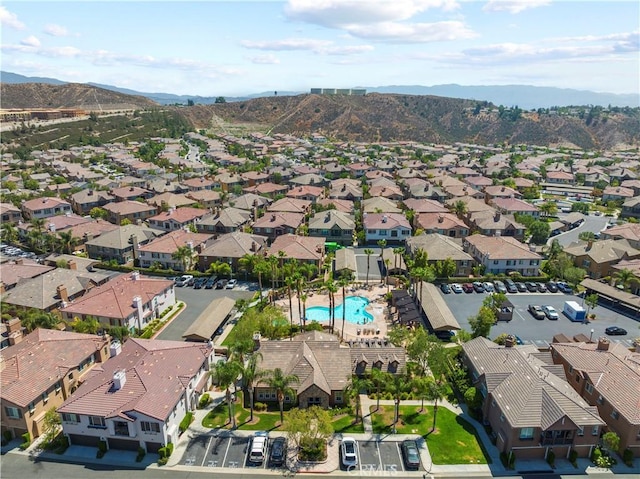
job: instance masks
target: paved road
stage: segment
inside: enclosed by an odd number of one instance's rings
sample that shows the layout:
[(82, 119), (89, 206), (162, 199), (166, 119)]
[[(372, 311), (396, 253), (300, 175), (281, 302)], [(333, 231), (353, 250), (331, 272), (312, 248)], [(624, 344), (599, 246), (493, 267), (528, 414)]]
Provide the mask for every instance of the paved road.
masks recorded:
[[(554, 239), (557, 239), (562, 246), (567, 246), (573, 242), (578, 241), (579, 234), (586, 231), (597, 233), (603, 230), (612, 218), (604, 216), (596, 216), (592, 214), (585, 217), (584, 223), (572, 230), (550, 238), (548, 244)], [(559, 214), (560, 219), (567, 214)]]
[(248, 299), (252, 298), (258, 287), (251, 283), (239, 282), (237, 287), (232, 290), (202, 289), (195, 290), (191, 287), (175, 287), (176, 298), (186, 303), (186, 308), (158, 335), (157, 339), (182, 341), (182, 335), (186, 330), (210, 303), (214, 299), (224, 296), (230, 297), (236, 300), (241, 298)]

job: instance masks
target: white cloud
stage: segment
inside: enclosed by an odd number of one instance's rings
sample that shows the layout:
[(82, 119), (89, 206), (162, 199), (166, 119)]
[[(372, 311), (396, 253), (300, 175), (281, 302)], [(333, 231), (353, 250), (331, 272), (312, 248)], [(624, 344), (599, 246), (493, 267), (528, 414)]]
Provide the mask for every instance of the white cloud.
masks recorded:
[(262, 50), (267, 51), (309, 51), (317, 54), (330, 55), (351, 55), (364, 53), (373, 50), (373, 47), (369, 45), (337, 46), (330, 41), (302, 38), (290, 38), (286, 39), (273, 41), (252, 41), (246, 40), (241, 42), (242, 46), (248, 49)]
[(270, 54), (265, 54), (267, 55), (260, 55), (252, 57), (249, 57), (248, 60), (255, 64), (266, 64), (271, 65), (280, 64), (280, 60), (274, 55)]
[(550, 5), (551, 0), (489, 0), (483, 7), (483, 11), (500, 12), (505, 11), (512, 14), (516, 14), (528, 9)]
[(370, 40), (383, 41), (395, 43), (422, 43), (448, 41), (473, 38), (477, 36), (473, 31), (464, 25), (464, 23), (456, 21), (445, 21), (447, 22), (406, 24), (393, 22), (385, 22), (373, 25), (352, 26), (348, 30), (352, 35), (358, 37)]
[(36, 37), (32, 35), (31, 35), (21, 41), (21, 45), (24, 45), (30, 47), (39, 47), (41, 44), (40, 40)]
[(329, 55), (342, 55), (342, 56), (359, 54), (368, 52), (374, 50), (374, 47), (370, 45), (357, 45), (355, 46), (342, 46), (330, 47), (323, 50), (320, 52)]
[(68, 30), (64, 27), (60, 25), (54, 24), (49, 24), (44, 27), (44, 32), (52, 36), (58, 37), (62, 37), (69, 36), (69, 34)]
[(3, 26), (19, 30), (25, 29), (25, 25), (23, 22), (19, 21), (17, 15), (10, 12), (4, 7), (0, 7), (0, 24)]
[(339, 28), (349, 25), (376, 24), (382, 22), (407, 20), (419, 13), (434, 8), (448, 10), (457, 9), (458, 3), (454, 0), (321, 0), (290, 0), (285, 7), (285, 15), (290, 19), (320, 25), (331, 28)]

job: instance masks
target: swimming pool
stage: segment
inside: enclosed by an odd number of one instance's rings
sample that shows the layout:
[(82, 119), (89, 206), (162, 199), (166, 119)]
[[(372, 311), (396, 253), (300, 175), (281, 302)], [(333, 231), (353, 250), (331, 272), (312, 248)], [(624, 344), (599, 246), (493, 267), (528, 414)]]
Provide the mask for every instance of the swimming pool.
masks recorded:
[[(364, 310), (369, 303), (369, 301), (366, 297), (358, 296), (347, 296), (344, 303), (335, 307), (335, 321), (342, 321), (343, 308), (346, 304), (346, 312), (345, 317), (346, 321), (356, 324), (365, 324), (373, 320), (373, 316)], [(329, 321), (330, 317), (330, 307), (314, 306), (306, 309), (306, 317), (308, 321)]]

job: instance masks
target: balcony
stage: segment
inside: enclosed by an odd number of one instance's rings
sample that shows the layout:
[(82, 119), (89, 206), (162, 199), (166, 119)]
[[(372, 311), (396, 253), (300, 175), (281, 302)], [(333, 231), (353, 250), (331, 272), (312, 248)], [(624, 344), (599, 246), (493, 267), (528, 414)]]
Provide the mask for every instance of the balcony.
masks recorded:
[(557, 430), (555, 431), (545, 431), (541, 434), (540, 443), (543, 446), (552, 446), (569, 445), (573, 444), (574, 436), (575, 431), (571, 430)]

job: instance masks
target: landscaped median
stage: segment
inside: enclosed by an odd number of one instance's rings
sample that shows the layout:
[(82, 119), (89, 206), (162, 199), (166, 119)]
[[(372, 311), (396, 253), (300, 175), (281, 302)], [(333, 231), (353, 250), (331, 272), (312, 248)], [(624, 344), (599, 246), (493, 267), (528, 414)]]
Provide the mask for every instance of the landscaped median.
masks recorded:
[[(396, 426), (396, 433), (401, 434), (416, 434), (424, 437), (434, 464), (442, 465), (465, 464), (486, 464), (491, 462), (487, 454), (483, 450), (474, 427), (464, 419), (442, 406), (437, 409), (436, 426), (432, 431), (434, 406), (425, 406), (423, 411), (420, 406), (407, 405), (399, 407), (399, 420)], [(391, 434), (394, 415), (394, 405), (381, 405), (379, 409), (372, 405), (370, 410), (373, 429), (373, 433), (384, 434)]]

